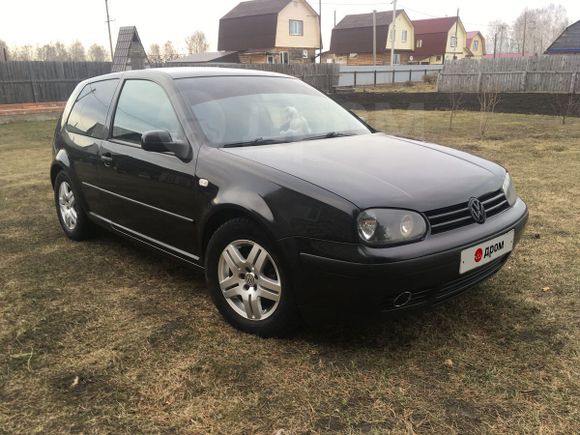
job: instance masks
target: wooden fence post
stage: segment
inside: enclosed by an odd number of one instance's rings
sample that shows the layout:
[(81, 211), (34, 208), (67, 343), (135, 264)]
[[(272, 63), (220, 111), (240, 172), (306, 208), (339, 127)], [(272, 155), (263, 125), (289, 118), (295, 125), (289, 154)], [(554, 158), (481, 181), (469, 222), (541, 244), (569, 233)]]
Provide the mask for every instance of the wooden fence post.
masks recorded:
[(377, 85), (377, 71), (375, 68), (374, 73), (374, 87), (378, 86)]
[(355, 69), (354, 74), (354, 83), (353, 87), (356, 87), (357, 85), (357, 72)]
[(412, 81), (412, 69), (410, 69), (409, 72), (409, 81)]
[(478, 74), (477, 88), (477, 92), (480, 93), (482, 88), (482, 80), (483, 74), (484, 73), (480, 72)]
[(573, 72), (571, 77), (570, 92), (568, 93), (572, 94), (575, 94), (576, 83), (578, 74), (578, 72)]
[(395, 82), (395, 70), (393, 66), (392, 77), (392, 84), (396, 83)]
[(521, 92), (525, 92), (527, 85), (527, 70), (525, 71), (523, 71), (522, 74), (520, 86), (520, 90)]
[(35, 82), (33, 74), (32, 64), (29, 60), (28, 64), (28, 68), (30, 77), (30, 81), (32, 93), (33, 101), (34, 103), (38, 102), (37, 95), (35, 87)]

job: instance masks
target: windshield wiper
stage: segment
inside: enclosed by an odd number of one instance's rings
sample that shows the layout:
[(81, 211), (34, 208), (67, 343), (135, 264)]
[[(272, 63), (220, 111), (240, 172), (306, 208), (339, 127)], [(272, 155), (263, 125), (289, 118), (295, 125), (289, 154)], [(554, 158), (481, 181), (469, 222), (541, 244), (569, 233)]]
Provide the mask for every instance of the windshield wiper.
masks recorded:
[(223, 145), (223, 148), (230, 148), (239, 147), (254, 146), (265, 145), (269, 144), (282, 143), (283, 141), (279, 139), (265, 139), (261, 137), (248, 141), (239, 142), (233, 143), (228, 143)]
[(353, 133), (332, 131), (324, 134), (306, 137), (301, 140), (313, 140), (329, 138), (352, 136), (355, 134)]

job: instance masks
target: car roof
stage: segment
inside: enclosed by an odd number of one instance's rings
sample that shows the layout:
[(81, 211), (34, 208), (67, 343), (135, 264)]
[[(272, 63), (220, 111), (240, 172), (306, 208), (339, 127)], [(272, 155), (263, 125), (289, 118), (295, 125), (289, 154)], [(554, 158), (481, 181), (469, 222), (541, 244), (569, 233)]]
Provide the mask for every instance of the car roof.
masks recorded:
[(200, 77), (237, 76), (257, 76), (272, 77), (293, 78), (290, 76), (274, 72), (249, 69), (236, 68), (204, 67), (167, 67), (165, 68), (155, 68), (139, 70), (134, 70), (103, 75), (91, 79), (88, 81), (95, 81), (112, 78), (120, 78), (124, 77), (139, 78), (161, 78), (161, 77), (173, 79)]

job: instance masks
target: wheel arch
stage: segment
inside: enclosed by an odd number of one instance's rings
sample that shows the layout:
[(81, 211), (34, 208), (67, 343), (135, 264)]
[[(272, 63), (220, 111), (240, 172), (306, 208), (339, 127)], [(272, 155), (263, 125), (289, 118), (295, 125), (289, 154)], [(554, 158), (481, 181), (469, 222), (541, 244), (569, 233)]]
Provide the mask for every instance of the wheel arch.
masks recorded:
[(66, 170), (70, 169), (70, 160), (67, 153), (64, 149), (60, 149), (57, 153), (51, 165), (50, 172), (50, 178), (52, 187), (54, 188), (54, 184), (57, 176), (60, 171)]
[(201, 229), (201, 238), (202, 244), (201, 248), (202, 258), (205, 259), (206, 249), (210, 239), (215, 232), (220, 226), (229, 221), (238, 218), (247, 219), (258, 226), (265, 231), (266, 235), (273, 240), (277, 240), (268, 225), (268, 220), (257, 212), (249, 210), (236, 204), (225, 204), (212, 211), (203, 222)]

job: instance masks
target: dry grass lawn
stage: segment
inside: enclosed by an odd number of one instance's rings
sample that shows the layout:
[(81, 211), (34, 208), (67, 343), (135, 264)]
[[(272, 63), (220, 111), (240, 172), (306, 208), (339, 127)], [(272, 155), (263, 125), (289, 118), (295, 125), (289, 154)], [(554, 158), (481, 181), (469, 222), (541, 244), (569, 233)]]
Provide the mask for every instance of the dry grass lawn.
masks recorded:
[(220, 318), (206, 294), (203, 275), (104, 232), (88, 243), (75, 243), (64, 238), (55, 216), (48, 174), (53, 121), (0, 125), (0, 433), (70, 432), (103, 433), (179, 432), (184, 433), (519, 433), (580, 433), (579, 323), (580, 257), (578, 218), (580, 199), (580, 118), (563, 125), (554, 117), (495, 114), (487, 140), (477, 138), (478, 113), (459, 113), (454, 131), (447, 130), (447, 112), (384, 111), (364, 114), (372, 124), (387, 131), (443, 143), (498, 161), (509, 168), (531, 212), (527, 233), (504, 269), (478, 288), (434, 310), (392, 320), (373, 321), (365, 325), (302, 330), (290, 339), (261, 339), (235, 331)]

